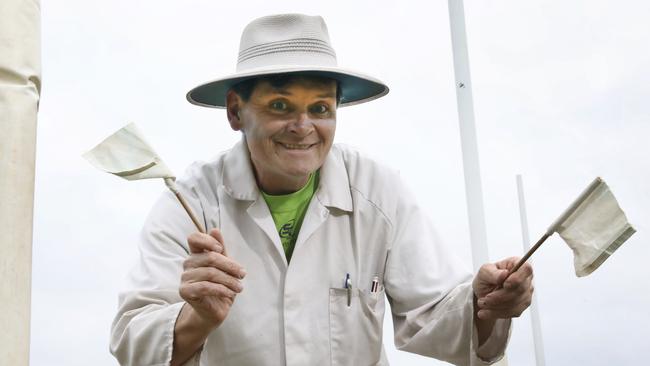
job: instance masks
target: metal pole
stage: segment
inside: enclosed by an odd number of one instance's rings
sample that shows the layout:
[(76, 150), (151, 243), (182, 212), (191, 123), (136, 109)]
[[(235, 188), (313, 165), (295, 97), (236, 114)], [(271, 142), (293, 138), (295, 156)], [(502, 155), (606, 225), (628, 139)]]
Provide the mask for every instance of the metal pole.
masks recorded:
[(0, 5), (0, 132), (0, 261), (0, 302), (3, 306), (0, 315), (0, 365), (28, 366), (29, 362), (30, 328), (32, 233), (36, 130), (38, 104), (40, 93), (40, 5), (38, 0), (1, 0)]
[(472, 249), (473, 266), (476, 271), (483, 264), (489, 261), (486, 228), (485, 222), (482, 189), (476, 131), (475, 127), (473, 105), (472, 88), (466, 37), (463, 0), (449, 0), (449, 9), (456, 89), (464, 173), (470, 234)]
[[(460, 131), (468, 215), (473, 266), (476, 272), (482, 264), (487, 263), (489, 259), (482, 190), (477, 139), (474, 118), (472, 88), (465, 25), (463, 0), (448, 0), (453, 57)], [(507, 366), (507, 357), (504, 356), (502, 360), (494, 364), (498, 366)]]
[[(531, 316), (531, 321), (533, 333), (533, 339), (535, 351), (536, 366), (545, 366), (544, 351), (540, 320), (536, 296), (536, 292), (534, 291), (530, 308)], [(524, 195), (522, 175), (517, 175), (516, 178), (519, 203), (520, 217), (524, 252), (527, 252), (530, 248), (530, 243), (525, 200)]]

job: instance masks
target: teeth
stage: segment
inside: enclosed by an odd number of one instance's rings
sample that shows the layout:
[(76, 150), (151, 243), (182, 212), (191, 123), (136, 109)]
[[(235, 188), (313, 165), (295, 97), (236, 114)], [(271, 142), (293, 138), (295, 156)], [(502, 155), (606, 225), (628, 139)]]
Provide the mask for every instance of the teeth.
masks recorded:
[(285, 148), (292, 149), (307, 149), (313, 145), (311, 144), (282, 144)]

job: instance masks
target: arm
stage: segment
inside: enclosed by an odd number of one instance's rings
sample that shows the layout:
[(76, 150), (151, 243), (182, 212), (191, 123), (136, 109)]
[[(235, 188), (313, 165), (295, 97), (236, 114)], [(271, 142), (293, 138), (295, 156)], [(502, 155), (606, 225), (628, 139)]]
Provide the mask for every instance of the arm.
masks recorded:
[(486, 364), (480, 359), (483, 355), (481, 347), (488, 337), (496, 341), (488, 341), (488, 346), (496, 344), (497, 359), (505, 349), (509, 332), (510, 321), (506, 320), (479, 319), (479, 323), (475, 321), (474, 295), (471, 273), (465, 269), (465, 265), (453, 254), (453, 248), (439, 240), (423, 210), (405, 189), (399, 194), (400, 199), (393, 214), (393, 235), (391, 248), (386, 267), (385, 284), (387, 294), (391, 302), (395, 331), (395, 343), (398, 349), (429, 356), (459, 365)]
[[(128, 274), (125, 290), (119, 294), (119, 307), (111, 328), (110, 351), (122, 366), (151, 365), (167, 365), (171, 358), (174, 326), (183, 305), (183, 300), (178, 293), (179, 279), (183, 270), (183, 262), (187, 257), (189, 252), (186, 241), (187, 234), (195, 230), (191, 221), (176, 200), (175, 195), (165, 191), (152, 208), (141, 232), (139, 244), (139, 258)], [(194, 195), (183, 192), (195, 212), (201, 212), (200, 207)]]
[[(186, 263), (191, 254), (187, 235), (195, 230), (193, 224), (175, 198), (170, 192), (165, 192), (152, 209), (142, 231), (139, 249), (140, 258), (128, 275), (127, 290), (120, 294), (118, 311), (111, 328), (110, 350), (121, 365), (154, 365), (158, 366), (169, 365), (173, 354), (181, 350), (188, 350), (190, 357), (199, 350), (207, 335), (200, 335), (198, 323), (187, 309), (186, 302), (179, 290), (179, 284), (186, 267), (192, 263)], [(186, 199), (195, 212), (203, 212), (198, 198), (180, 182), (179, 188), (183, 189)], [(185, 354), (178, 354), (179, 358), (185, 358)], [(194, 334), (187, 339), (185, 334)], [(197, 348), (191, 344), (199, 342)]]
[(184, 271), (181, 277), (180, 295), (186, 301), (175, 324), (171, 366), (178, 366), (183, 364), (202, 347), (210, 332), (216, 328), (225, 320), (237, 294), (243, 290), (240, 280), (244, 278), (245, 272), (241, 266), (231, 259), (227, 257), (221, 234), (218, 229), (213, 229), (209, 235), (198, 233), (192, 234), (188, 239), (188, 243), (191, 253), (190, 257), (184, 262)]
[[(517, 264), (519, 258), (511, 257), (498, 262), (485, 264), (480, 268), (473, 281), (474, 299), (474, 320), (477, 330), (479, 347), (483, 346), (493, 331), (497, 320), (519, 317), (532, 301), (533, 286), (532, 285), (533, 273), (531, 265), (527, 262), (516, 272), (508, 276), (509, 270)], [(497, 355), (494, 350), (484, 347), (478, 355), (484, 359), (492, 359)]]

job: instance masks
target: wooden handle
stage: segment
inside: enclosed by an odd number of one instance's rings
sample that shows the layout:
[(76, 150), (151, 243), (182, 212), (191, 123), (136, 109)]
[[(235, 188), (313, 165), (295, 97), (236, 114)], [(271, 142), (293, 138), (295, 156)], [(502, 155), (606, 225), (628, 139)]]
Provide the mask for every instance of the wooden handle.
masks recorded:
[(547, 239), (554, 233), (552, 232), (546, 232), (538, 241), (519, 261), (509, 272), (503, 281), (498, 287), (502, 287), (503, 284), (511, 274), (517, 271), (532, 255), (545, 241)]
[(190, 207), (182, 196), (179, 191), (175, 191), (174, 193), (177, 198), (183, 207), (190, 217), (192, 221), (195, 225), (199, 232), (204, 233), (206, 233), (205, 229), (203, 228), (201, 224), (196, 217)]
[(186, 212), (190, 217), (192, 221), (198, 230), (198, 231), (202, 233), (206, 233), (202, 226), (186, 201), (181, 194), (177, 187), (175, 183), (175, 178), (171, 177), (166, 177), (168, 178), (164, 178), (164, 183), (177, 198)]

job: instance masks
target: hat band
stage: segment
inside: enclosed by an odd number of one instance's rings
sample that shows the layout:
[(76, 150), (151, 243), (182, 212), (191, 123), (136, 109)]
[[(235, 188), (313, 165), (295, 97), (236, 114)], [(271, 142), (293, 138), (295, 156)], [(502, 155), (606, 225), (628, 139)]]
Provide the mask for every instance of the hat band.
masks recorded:
[(240, 51), (238, 59), (238, 63), (241, 63), (250, 59), (257, 57), (275, 53), (296, 52), (308, 52), (324, 54), (336, 59), (336, 54), (329, 44), (319, 39), (305, 38), (297, 38), (288, 40), (264, 43)]

